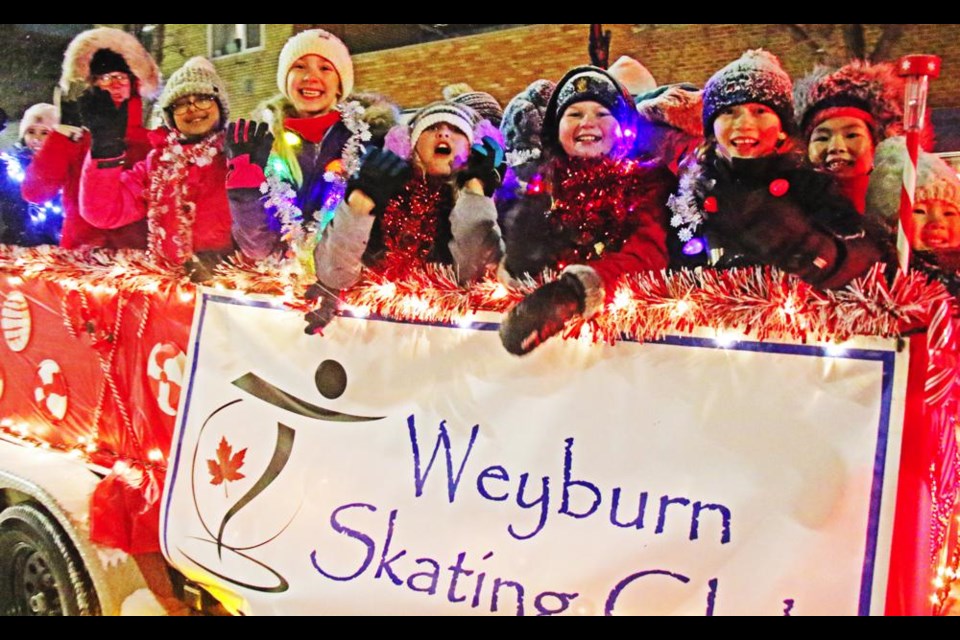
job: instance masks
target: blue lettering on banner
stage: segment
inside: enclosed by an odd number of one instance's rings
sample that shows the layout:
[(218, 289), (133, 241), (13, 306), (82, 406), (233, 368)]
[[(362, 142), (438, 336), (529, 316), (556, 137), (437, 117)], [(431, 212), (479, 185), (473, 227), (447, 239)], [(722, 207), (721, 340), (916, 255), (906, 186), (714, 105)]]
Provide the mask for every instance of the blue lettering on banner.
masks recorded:
[[(426, 554), (414, 554), (394, 542), (399, 520), (399, 509), (389, 510), (381, 535), (370, 534), (368, 515), (381, 513), (377, 506), (363, 502), (351, 502), (335, 508), (330, 515), (330, 528), (358, 544), (357, 564), (334, 572), (327, 563), (335, 557), (342, 567), (343, 551), (324, 559), (322, 548), (309, 553), (312, 565), (321, 576), (340, 583), (366, 578), (476, 609), (520, 615), (555, 615), (567, 612), (580, 594), (572, 590), (533, 590), (514, 576), (488, 576), (484, 563), (495, 555), (492, 549), (477, 559), (466, 551), (457, 551), (451, 563)], [(513, 500), (522, 513), (533, 509), (537, 521), (532, 525), (519, 526), (515, 521), (506, 525), (509, 536), (520, 541), (533, 539), (547, 527), (552, 515), (582, 520), (598, 517), (619, 529), (644, 530), (646, 522), (654, 521), (653, 535), (682, 532), (691, 541), (703, 538), (702, 519), (711, 522), (718, 534), (707, 537), (724, 545), (731, 541), (731, 510), (721, 504), (668, 495), (650, 496), (648, 492), (629, 493), (621, 487), (606, 488), (575, 472), (575, 438), (569, 437), (563, 440), (562, 465), (558, 465), (559, 499), (551, 503), (552, 476), (513, 470), (502, 464), (489, 465), (476, 472), (474, 486), (478, 496), (487, 501), (501, 503)], [(479, 465), (470, 463), (481, 428), (475, 424), (460, 443), (445, 421), (439, 422), (429, 459), (420, 456), (429, 446), (418, 429), (415, 414), (407, 418), (407, 432), (411, 446), (414, 498), (423, 498), (429, 489), (431, 472), (437, 476), (449, 504), (455, 503)], [(605, 597), (604, 614), (616, 614), (618, 599), (634, 585), (663, 577), (685, 585), (692, 580), (685, 575), (660, 568), (633, 572), (614, 584)], [(706, 582), (704, 614), (713, 616), (719, 581), (713, 577)], [(368, 527), (356, 527), (357, 518), (363, 518)], [(654, 512), (646, 517), (648, 504)]]
[[(575, 591), (544, 590), (534, 594), (519, 579), (495, 576), (488, 580), (482, 563), (494, 556), (490, 550), (477, 561), (468, 558), (468, 552), (460, 551), (444, 572), (442, 561), (424, 554), (412, 560), (407, 549), (392, 550), (392, 545), (397, 526), (398, 509), (389, 512), (380, 547), (379, 562), (370, 579), (384, 581), (388, 584), (430, 596), (438, 596), (453, 604), (468, 603), (473, 610), (482, 607), (492, 613), (511, 613), (518, 616), (528, 615), (546, 616), (564, 614), (581, 594)], [(349, 516), (362, 510), (372, 513), (380, 511), (376, 506), (365, 503), (348, 503), (334, 509), (329, 520), (332, 530), (360, 543), (363, 552), (361, 560), (355, 571), (347, 575), (336, 575), (323, 567), (322, 551), (315, 549), (310, 553), (311, 563), (318, 573), (332, 581), (347, 582), (361, 578), (371, 570), (378, 547), (376, 537), (344, 523)], [(704, 588), (691, 583), (689, 576), (663, 569), (648, 569), (631, 573), (614, 584), (607, 594), (603, 611), (605, 615), (616, 615), (619, 599), (633, 586), (659, 578), (662, 582), (653, 582), (657, 589), (663, 589), (662, 579), (667, 578), (689, 588)], [(714, 616), (719, 580), (711, 577), (706, 583), (704, 615)], [(784, 615), (788, 615), (795, 604), (793, 599), (785, 599)], [(619, 613), (638, 614), (636, 602), (631, 602), (629, 611)], [(342, 558), (342, 551), (337, 550), (337, 557)]]
[[(574, 476), (574, 437), (564, 439), (564, 447), (560, 504), (551, 512), (551, 477), (534, 478), (526, 471), (515, 476), (503, 465), (491, 465), (481, 470), (476, 477), (475, 487), (479, 496), (489, 501), (504, 502), (511, 498), (511, 477), (518, 477), (514, 501), (524, 511), (534, 510), (537, 518), (535, 525), (522, 528), (515, 523), (507, 524), (508, 534), (518, 540), (529, 540), (538, 535), (548, 524), (551, 513), (578, 519), (587, 519), (600, 512), (604, 502), (605, 491), (594, 482)], [(423, 497), (430, 474), (442, 449), (445, 463), (445, 488), (448, 501), (454, 504), (479, 434), (480, 425), (473, 425), (462, 454), (455, 454), (451, 433), (445, 421), (441, 421), (430, 458), (425, 467), (421, 460), (421, 449), (415, 415), (410, 415), (406, 421), (411, 447), (413, 464), (414, 494), (417, 498)], [(696, 500), (681, 496), (662, 495), (659, 499), (659, 509), (656, 513), (654, 535), (667, 534), (668, 522), (684, 521), (689, 541), (701, 539), (701, 516), (709, 511), (716, 515), (708, 520), (719, 527), (717, 538), (720, 544), (730, 544), (732, 515), (730, 509), (721, 504)], [(646, 490), (638, 494), (636, 514), (624, 512), (627, 508), (622, 486), (610, 489), (609, 508), (605, 512), (610, 524), (619, 528), (643, 529), (649, 496)]]

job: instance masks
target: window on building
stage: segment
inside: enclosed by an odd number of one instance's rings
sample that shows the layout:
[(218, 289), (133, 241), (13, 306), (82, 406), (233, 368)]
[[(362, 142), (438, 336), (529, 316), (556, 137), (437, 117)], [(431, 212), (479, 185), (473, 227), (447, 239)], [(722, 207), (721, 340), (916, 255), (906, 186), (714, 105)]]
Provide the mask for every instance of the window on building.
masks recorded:
[(239, 53), (260, 48), (262, 44), (262, 24), (210, 24), (209, 29), (209, 37), (211, 57), (215, 58)]

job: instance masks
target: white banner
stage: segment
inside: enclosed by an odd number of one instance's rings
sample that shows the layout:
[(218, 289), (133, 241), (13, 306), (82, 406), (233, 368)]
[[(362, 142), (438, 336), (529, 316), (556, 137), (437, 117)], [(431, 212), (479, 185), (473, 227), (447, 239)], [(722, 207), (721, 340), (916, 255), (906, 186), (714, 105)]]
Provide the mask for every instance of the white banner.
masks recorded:
[(198, 306), (184, 395), (172, 450), (161, 523), (165, 555), (189, 577), (234, 594), (227, 604), (247, 614), (818, 615), (883, 613), (901, 431), (907, 357), (894, 352), (892, 341), (862, 341), (842, 352), (819, 346), (743, 340), (722, 345), (708, 338), (672, 337), (658, 343), (603, 345), (554, 339), (523, 359), (502, 350), (494, 324), (450, 328), (339, 317), (322, 337), (304, 335), (302, 317), (266, 301), (235, 298), (207, 290)]

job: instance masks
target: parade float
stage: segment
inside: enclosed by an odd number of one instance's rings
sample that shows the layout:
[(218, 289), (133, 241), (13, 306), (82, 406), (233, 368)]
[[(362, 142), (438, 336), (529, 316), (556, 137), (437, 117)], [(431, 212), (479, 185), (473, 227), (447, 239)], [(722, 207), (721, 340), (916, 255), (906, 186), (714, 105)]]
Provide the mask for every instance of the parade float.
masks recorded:
[(915, 272), (887, 280), (879, 267), (841, 291), (823, 292), (775, 269), (698, 270), (628, 276), (601, 317), (568, 325), (564, 337), (521, 359), (505, 353), (496, 334), (499, 316), (524, 294), (489, 278), (462, 290), (444, 269), (415, 270), (391, 281), (372, 271), (345, 295), (341, 314), (320, 337), (303, 333), (303, 283), (280, 265), (227, 262), (204, 287), (155, 266), (142, 252), (78, 252), (0, 247), (3, 345), (0, 438), (0, 600), (19, 613), (117, 613), (125, 595), (139, 586), (122, 551), (89, 540), (113, 536), (121, 549), (137, 536), (158, 535), (166, 558), (196, 592), (212, 594), (231, 612), (247, 614), (444, 614), (923, 615), (943, 613), (957, 568), (957, 345), (953, 301), (943, 285)]

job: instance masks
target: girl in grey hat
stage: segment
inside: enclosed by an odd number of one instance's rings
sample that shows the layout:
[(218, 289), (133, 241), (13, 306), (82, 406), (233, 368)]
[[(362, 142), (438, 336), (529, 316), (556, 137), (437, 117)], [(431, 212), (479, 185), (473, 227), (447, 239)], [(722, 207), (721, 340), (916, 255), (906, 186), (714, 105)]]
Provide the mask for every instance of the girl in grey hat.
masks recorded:
[(88, 223), (100, 229), (111, 229), (147, 220), (146, 241), (148, 251), (161, 261), (175, 267), (195, 268), (202, 257), (205, 268), (217, 256), (232, 251), (231, 218), (226, 189), (227, 166), (223, 151), (225, 125), (229, 118), (229, 101), (223, 83), (212, 64), (204, 58), (196, 57), (189, 60), (169, 78), (158, 102), (165, 126), (151, 132), (152, 150), (145, 160), (129, 166), (119, 158), (87, 158), (81, 179), (81, 214)]

